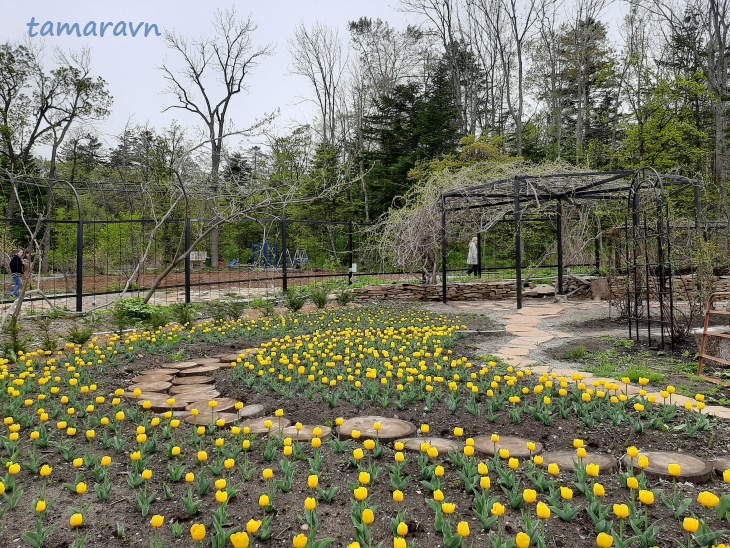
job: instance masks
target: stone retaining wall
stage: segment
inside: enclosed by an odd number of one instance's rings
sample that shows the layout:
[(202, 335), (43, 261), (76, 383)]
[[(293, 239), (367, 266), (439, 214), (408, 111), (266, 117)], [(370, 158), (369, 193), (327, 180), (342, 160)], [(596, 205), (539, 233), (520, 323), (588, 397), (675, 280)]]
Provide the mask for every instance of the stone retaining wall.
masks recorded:
[[(357, 301), (387, 301), (391, 300), (408, 301), (439, 301), (442, 297), (442, 285), (398, 284), (372, 286), (354, 289)], [(516, 280), (506, 280), (504, 281), (482, 282), (456, 282), (447, 284), (447, 300), (463, 301), (468, 300), (491, 300), (516, 299)]]
[[(442, 285), (400, 284), (361, 287), (354, 290), (357, 302), (390, 300), (407, 301), (439, 301), (442, 297)], [(516, 280), (503, 280), (501, 281), (467, 282), (451, 282), (447, 284), (447, 299), (458, 301), (516, 299)], [(597, 299), (608, 299), (609, 284), (605, 277), (565, 275), (564, 280), (564, 293), (572, 298), (594, 299), (594, 290), (602, 289), (595, 295)], [(674, 296), (679, 300), (686, 300), (688, 296), (695, 296), (693, 276), (678, 276), (673, 279)], [(611, 279), (610, 290), (614, 298), (625, 292), (622, 276)], [(730, 291), (730, 276), (723, 276), (716, 280), (714, 291)], [(527, 296), (529, 289), (525, 288), (526, 298), (533, 297), (551, 296), (545, 292)]]

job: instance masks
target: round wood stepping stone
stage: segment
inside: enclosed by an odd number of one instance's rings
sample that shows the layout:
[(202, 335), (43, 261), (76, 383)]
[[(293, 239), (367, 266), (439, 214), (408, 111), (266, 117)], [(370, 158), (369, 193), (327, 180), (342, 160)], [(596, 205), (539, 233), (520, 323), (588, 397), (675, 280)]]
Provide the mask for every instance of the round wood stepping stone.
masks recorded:
[[(314, 428), (318, 427), (323, 431), (319, 437), (320, 438), (325, 438), (331, 435), (332, 428), (322, 425), (302, 425), (301, 430), (297, 431), (295, 426), (290, 426), (286, 427), (281, 430), (281, 438), (291, 437), (294, 441), (310, 441), (315, 437), (313, 432)], [(280, 435), (277, 429), (273, 428), (270, 435)]]
[(427, 443), (438, 450), (439, 454), (445, 454), (451, 452), (457, 452), (462, 450), (463, 445), (456, 440), (443, 438), (431, 437), (425, 437), (421, 438), (405, 438), (396, 440), (403, 443), (406, 450), (420, 452), (422, 444)]
[[(400, 438), (412, 436), (416, 432), (416, 427), (411, 423), (403, 420), (385, 417), (375, 416), (365, 416), (361, 417), (356, 417), (346, 420), (339, 428), (340, 435), (347, 437), (351, 437), (352, 431), (356, 430), (360, 431), (361, 439), (378, 439), (384, 441), (390, 441)], [(373, 428), (376, 422), (382, 423), (382, 429), (378, 432)]]
[(137, 376), (132, 378), (131, 382), (135, 384), (141, 384), (155, 382), (167, 382), (171, 381), (174, 377), (174, 375), (154, 373), (150, 373)]
[(184, 392), (180, 394), (171, 395), (179, 402), (183, 403), (186, 407), (193, 403), (205, 400), (205, 408), (208, 409), (207, 402), (211, 400), (218, 398), (219, 394), (218, 392), (211, 393), (210, 397), (206, 397), (204, 393), (201, 399), (201, 394), (197, 392)]
[(224, 420), (226, 426), (233, 424), (238, 420), (237, 414), (231, 413), (219, 413), (217, 412), (214, 414), (208, 411), (204, 412), (201, 411), (197, 416), (188, 416), (184, 419), (187, 423), (200, 426), (206, 426), (218, 421), (220, 419)]
[(128, 391), (132, 392), (138, 387), (143, 393), (148, 392), (164, 392), (172, 387), (172, 383), (165, 381), (151, 381), (153, 382), (133, 383), (128, 387)]
[[(529, 458), (531, 454), (527, 448), (527, 444), (530, 440), (518, 437), (508, 436), (500, 436), (500, 440), (496, 445), (497, 454), (502, 449), (508, 449), (511, 457), (520, 458)], [(477, 451), (491, 455), (495, 455), (495, 445), (491, 438), (491, 435), (474, 436), (474, 446)], [(535, 442), (536, 448), (532, 455), (540, 454), (543, 448), (541, 443)]]
[(150, 410), (154, 412), (161, 413), (168, 411), (181, 411), (185, 409), (185, 402), (176, 401), (171, 407), (167, 402), (167, 398), (163, 397), (146, 397), (143, 396), (137, 399), (137, 405), (143, 406), (145, 401), (149, 401), (151, 404)]
[[(185, 401), (186, 405), (197, 402), (204, 401), (206, 402), (204, 409), (208, 408), (207, 402), (211, 400), (219, 398), (221, 394), (217, 391), (203, 391), (197, 392), (185, 392), (178, 394), (171, 395), (181, 401)], [(199, 410), (203, 410), (199, 408)]]
[[(546, 468), (549, 464), (556, 463), (562, 471), (571, 471), (575, 470), (575, 461), (578, 460), (575, 451), (556, 451), (554, 452), (547, 452), (542, 455), (544, 459), (544, 465)], [(617, 462), (615, 458), (610, 455), (599, 453), (593, 453), (589, 452), (586, 458), (583, 460), (584, 464), (595, 464), (599, 465), (599, 474), (601, 475), (613, 472), (617, 467)]]
[(220, 369), (220, 365), (213, 366), (209, 365), (204, 366), (198, 366), (180, 371), (178, 377), (186, 377), (199, 375), (203, 375), (217, 371)]
[[(231, 362), (237, 362), (238, 358), (241, 357), (238, 353), (236, 354), (229, 354), (221, 356), (218, 361), (222, 364), (230, 365)], [(244, 354), (243, 350), (240, 354)]]
[(216, 381), (213, 377), (205, 376), (190, 376), (188, 377), (180, 377), (173, 379), (172, 383), (176, 385), (192, 385), (199, 384), (197, 385), (206, 384), (212, 384)]
[(150, 369), (138, 371), (140, 375), (142, 375), (159, 374), (157, 373), (171, 375), (173, 376), (178, 374), (179, 370), (171, 368), (160, 368), (156, 369)]
[(178, 386), (175, 386), (169, 390), (169, 393), (173, 395), (180, 395), (184, 394), (190, 398), (194, 394), (199, 394), (198, 398), (192, 401), (201, 401), (215, 398), (220, 396), (220, 394), (213, 385), (182, 385)]
[[(639, 456), (647, 456), (649, 460), (649, 466), (643, 470), (646, 474), (670, 480), (674, 478), (668, 474), (668, 464), (678, 464), (681, 468), (681, 473), (678, 478), (680, 480), (690, 480), (695, 483), (708, 481), (712, 477), (713, 469), (713, 464), (697, 457), (683, 453), (659, 451), (650, 451), (646, 452), (641, 452)], [(622, 462), (627, 465), (637, 466), (637, 459), (633, 459), (627, 455), (622, 456)]]
[(198, 364), (198, 365), (203, 366), (212, 365), (220, 367), (221, 366), (225, 364), (222, 364), (220, 358), (212, 357), (210, 358), (203, 358), (196, 360)]
[(730, 469), (730, 458), (724, 458), (722, 459), (717, 459), (710, 462), (714, 469), (717, 475), (722, 476), (726, 470)]
[(264, 434), (269, 433), (269, 429), (264, 426), (264, 423), (269, 420), (271, 421), (273, 425), (270, 432), (278, 432), (279, 427), (284, 428), (290, 426), (291, 422), (290, 420), (284, 417), (280, 418), (274, 417), (259, 417), (261, 418), (256, 418), (245, 420), (239, 423), (239, 427), (248, 427), (251, 429), (251, 433), (258, 434)]
[(264, 415), (266, 410), (265, 406), (261, 404), (249, 404), (251, 405), (246, 405), (237, 413), (241, 419), (247, 419), (259, 417)]
[(197, 400), (187, 405), (185, 410), (191, 410), (196, 407), (200, 411), (210, 409), (209, 402), (215, 400), (218, 404), (215, 409), (216, 412), (225, 412), (234, 409), (236, 404), (239, 401), (232, 398), (225, 398), (213, 398), (205, 400)]
[(163, 367), (168, 368), (172, 368), (178, 370), (183, 370), (198, 366), (198, 361), (186, 361), (184, 362), (179, 362), (164, 364)]

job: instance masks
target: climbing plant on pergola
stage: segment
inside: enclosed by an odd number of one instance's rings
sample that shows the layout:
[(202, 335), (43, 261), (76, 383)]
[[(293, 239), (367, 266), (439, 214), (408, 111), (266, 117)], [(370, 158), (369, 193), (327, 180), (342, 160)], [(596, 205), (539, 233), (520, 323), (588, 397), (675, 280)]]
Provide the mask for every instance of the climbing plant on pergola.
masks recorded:
[[(624, 244), (627, 254), (626, 272), (634, 274), (635, 286), (629, 288), (629, 326), (637, 332), (642, 321), (650, 332), (652, 323), (659, 322), (663, 342), (664, 328), (673, 329), (674, 305), (671, 284), (671, 259), (667, 189), (672, 186), (682, 191), (692, 188), (695, 212), (699, 210), (699, 186), (696, 181), (682, 176), (660, 174), (650, 167), (637, 170), (624, 170), (597, 172), (576, 172), (539, 175), (522, 175), (465, 188), (447, 191), (441, 194), (442, 302), (447, 303), (447, 215), (454, 212), (489, 211), (492, 218), (512, 219), (515, 230), (514, 252), (516, 269), (517, 309), (523, 305), (522, 226), (526, 219), (539, 215), (543, 221), (546, 215), (555, 222), (557, 234), (557, 293), (563, 295), (563, 238), (564, 206), (571, 205), (580, 208), (591, 202), (614, 201), (624, 214)], [(642, 268), (648, 274), (655, 271), (661, 272), (662, 283), (668, 282), (668, 287), (653, 291), (649, 284), (637, 281), (644, 275)], [(648, 305), (644, 311), (642, 303), (658, 296), (662, 318), (656, 320), (652, 318)], [(653, 242), (651, 256), (647, 251), (649, 239)], [(668, 306), (668, 317), (664, 318), (665, 298)], [(639, 258), (640, 251), (644, 252), (645, 258)]]

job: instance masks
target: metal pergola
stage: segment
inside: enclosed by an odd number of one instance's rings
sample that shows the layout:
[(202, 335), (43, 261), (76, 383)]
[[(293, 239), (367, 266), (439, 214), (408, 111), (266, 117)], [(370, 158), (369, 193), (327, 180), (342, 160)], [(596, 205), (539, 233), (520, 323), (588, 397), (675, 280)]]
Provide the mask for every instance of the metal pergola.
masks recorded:
[(588, 201), (603, 200), (626, 200), (626, 213), (636, 219), (638, 214), (640, 193), (636, 190), (646, 186), (645, 179), (652, 177), (659, 192), (663, 195), (665, 187), (677, 185), (693, 187), (695, 211), (699, 211), (699, 187), (693, 179), (674, 175), (661, 175), (651, 168), (644, 168), (637, 170), (625, 170), (590, 172), (572, 172), (542, 175), (517, 175), (509, 179), (504, 179), (441, 193), (442, 273), (442, 302), (447, 303), (447, 212), (491, 209), (498, 209), (505, 215), (512, 217), (515, 227), (515, 249), (517, 308), (522, 308), (523, 302), (522, 271), (522, 224), (524, 216), (537, 212), (544, 216), (545, 210), (554, 208), (557, 233), (557, 260), (558, 264), (557, 293), (563, 295), (563, 204), (580, 205)]

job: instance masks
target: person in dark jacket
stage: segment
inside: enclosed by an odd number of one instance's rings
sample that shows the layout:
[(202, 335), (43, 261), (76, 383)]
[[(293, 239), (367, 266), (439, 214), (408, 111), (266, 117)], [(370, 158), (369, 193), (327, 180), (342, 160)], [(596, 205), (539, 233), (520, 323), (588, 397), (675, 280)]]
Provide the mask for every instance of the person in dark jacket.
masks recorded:
[(16, 299), (19, 295), (19, 292), (22, 284), (22, 280), (25, 272), (25, 263), (23, 255), (23, 250), (17, 250), (11, 259), (9, 264), (14, 286), (13, 285), (12, 294)]

